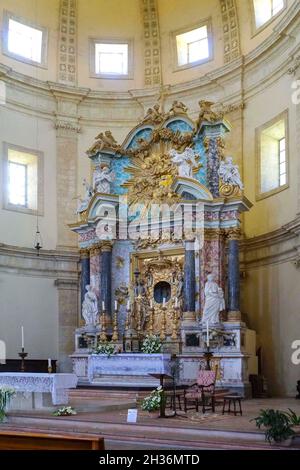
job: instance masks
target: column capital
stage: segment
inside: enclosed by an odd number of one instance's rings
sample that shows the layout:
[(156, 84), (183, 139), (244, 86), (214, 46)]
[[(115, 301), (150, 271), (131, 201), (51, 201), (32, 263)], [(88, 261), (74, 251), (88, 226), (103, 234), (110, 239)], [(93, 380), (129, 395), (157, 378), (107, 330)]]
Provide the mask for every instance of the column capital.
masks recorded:
[(88, 259), (90, 256), (90, 250), (87, 248), (81, 248), (79, 251), (80, 255), (80, 259)]
[(238, 227), (234, 227), (236, 228), (230, 228), (226, 230), (226, 236), (228, 240), (240, 240), (242, 233), (240, 228)]
[(94, 245), (90, 248), (90, 256), (95, 256), (100, 255), (101, 251), (101, 243), (98, 243)]
[(101, 243), (101, 251), (104, 252), (110, 252), (112, 251), (113, 243), (109, 241), (105, 241)]

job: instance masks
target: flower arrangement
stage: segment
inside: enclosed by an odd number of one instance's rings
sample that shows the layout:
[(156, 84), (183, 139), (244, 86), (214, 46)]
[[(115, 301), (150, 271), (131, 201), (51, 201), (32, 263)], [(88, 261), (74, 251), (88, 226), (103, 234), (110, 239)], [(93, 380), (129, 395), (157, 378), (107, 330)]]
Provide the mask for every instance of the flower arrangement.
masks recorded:
[(75, 415), (78, 413), (71, 407), (69, 406), (65, 406), (60, 408), (54, 412), (53, 413), (54, 416), (68, 416)]
[(109, 357), (114, 354), (117, 354), (116, 346), (114, 344), (110, 343), (99, 343), (93, 351), (93, 354), (105, 354)]
[(141, 349), (142, 352), (147, 354), (151, 354), (160, 353), (162, 348), (162, 344), (159, 338), (159, 337), (152, 335), (148, 335), (144, 340)]
[(164, 403), (164, 392), (161, 386), (151, 392), (150, 396), (144, 398), (142, 402), (141, 407), (142, 410), (150, 412), (157, 411), (160, 409), (162, 403)]
[(12, 397), (15, 396), (15, 389), (7, 387), (0, 387), (0, 423), (3, 422), (6, 416), (6, 409)]

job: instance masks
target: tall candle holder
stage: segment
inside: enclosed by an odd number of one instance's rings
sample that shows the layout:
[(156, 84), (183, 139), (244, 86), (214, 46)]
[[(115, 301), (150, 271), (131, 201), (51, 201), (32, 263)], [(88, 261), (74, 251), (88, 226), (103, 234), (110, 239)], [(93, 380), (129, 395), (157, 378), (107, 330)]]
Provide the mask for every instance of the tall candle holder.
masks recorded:
[(149, 335), (152, 336), (153, 336), (154, 322), (154, 307), (152, 307), (154, 306), (150, 307), (150, 311), (149, 326)]
[(24, 351), (24, 347), (22, 347), (22, 349), (20, 353), (18, 353), (18, 354), (21, 359), (21, 369), (20, 367), (21, 372), (25, 372), (25, 360), (28, 355), (28, 353)]
[(101, 327), (100, 340), (101, 342), (105, 342), (107, 341), (106, 326), (106, 313), (105, 308), (102, 312), (100, 323)]
[(173, 340), (177, 340), (178, 338), (178, 314), (179, 308), (178, 306), (174, 308), (173, 322), (172, 329), (172, 333), (171, 337)]
[(113, 323), (113, 331), (112, 340), (113, 342), (117, 342), (119, 338), (118, 333), (118, 324), (117, 317), (118, 311), (119, 310), (115, 309)]
[(163, 314), (162, 314), (161, 331), (160, 336), (160, 340), (163, 341), (166, 339), (166, 310), (167, 310), (166, 306), (163, 306), (162, 309)]

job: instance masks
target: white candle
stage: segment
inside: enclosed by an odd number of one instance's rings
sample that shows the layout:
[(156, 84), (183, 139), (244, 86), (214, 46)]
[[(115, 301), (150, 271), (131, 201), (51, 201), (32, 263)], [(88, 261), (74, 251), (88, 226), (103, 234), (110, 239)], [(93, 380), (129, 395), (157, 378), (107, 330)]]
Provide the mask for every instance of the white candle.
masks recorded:
[(48, 368), (51, 368), (52, 366), (51, 362), (51, 358), (48, 358)]
[(163, 301), (163, 306), (164, 308), (166, 303), (166, 299), (164, 296)]
[(179, 307), (178, 306), (178, 299), (176, 296), (175, 301), (175, 308)]
[(102, 301), (102, 311), (105, 311), (105, 303), (106, 302)]
[(130, 310), (130, 300), (128, 300), (127, 303), (127, 310)]
[(153, 306), (153, 301), (151, 298), (150, 303), (150, 307), (152, 310)]
[(118, 309), (118, 303), (115, 299), (115, 311), (119, 310)]
[(22, 349), (24, 349), (24, 328), (25, 327), (21, 326), (21, 337), (22, 345)]
[(210, 343), (209, 342), (209, 323), (207, 320), (206, 325), (207, 329), (206, 327), (207, 332), (206, 330), (207, 334), (207, 346), (208, 348)]

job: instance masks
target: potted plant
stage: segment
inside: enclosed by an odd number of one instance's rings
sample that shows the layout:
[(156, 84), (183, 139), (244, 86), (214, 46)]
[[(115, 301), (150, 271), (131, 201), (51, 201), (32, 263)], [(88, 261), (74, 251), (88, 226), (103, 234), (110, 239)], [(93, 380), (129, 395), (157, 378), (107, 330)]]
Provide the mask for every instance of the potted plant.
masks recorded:
[(7, 407), (12, 397), (15, 396), (15, 389), (8, 387), (0, 387), (0, 423), (4, 422), (6, 417), (6, 413)]
[(292, 428), (291, 417), (285, 412), (279, 410), (267, 409), (265, 410), (261, 410), (259, 416), (254, 419), (258, 428), (265, 427), (265, 439), (271, 444), (290, 445), (295, 434), (295, 432)]
[(162, 348), (162, 344), (158, 336), (152, 335), (147, 335), (142, 344), (141, 351), (146, 354), (156, 354), (160, 353)]
[(164, 396), (164, 392), (161, 386), (151, 392), (150, 396), (144, 398), (141, 405), (141, 409), (149, 412), (149, 416), (155, 418), (159, 417), (160, 413), (161, 406), (164, 406), (165, 397)]
[(286, 411), (286, 413), (290, 420), (290, 422), (294, 430), (295, 431), (299, 433), (300, 433), (300, 416), (297, 415), (294, 411), (289, 408), (287, 413)]

